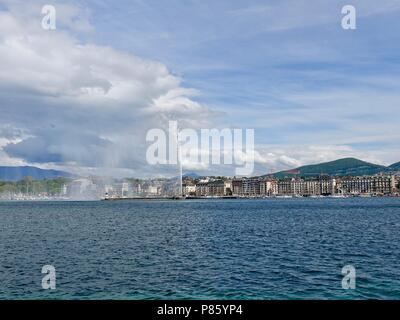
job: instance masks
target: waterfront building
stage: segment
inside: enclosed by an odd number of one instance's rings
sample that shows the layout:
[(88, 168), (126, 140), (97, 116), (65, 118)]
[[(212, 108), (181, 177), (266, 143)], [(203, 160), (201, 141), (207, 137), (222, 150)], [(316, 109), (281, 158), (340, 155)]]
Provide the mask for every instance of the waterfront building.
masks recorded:
[(303, 195), (305, 190), (305, 185), (304, 180), (300, 179), (297, 179), (295, 178), (291, 180), (291, 187), (290, 189), (292, 193), (292, 195), (297, 196)]
[(327, 195), (331, 195), (336, 193), (336, 179), (335, 179), (326, 176), (312, 179), (288, 178), (282, 179), (277, 182), (277, 194), (285, 196), (285, 195), (292, 196), (312, 196)]
[(320, 194), (321, 195), (332, 195), (336, 193), (337, 193), (336, 186), (337, 188), (337, 182), (335, 178), (332, 178), (328, 176), (323, 176), (319, 178)]
[(211, 179), (196, 184), (196, 196), (222, 196), (231, 195), (245, 197), (260, 197), (280, 195), (281, 196), (302, 196), (306, 197), (317, 196), (326, 196), (338, 194), (375, 194), (379, 195), (394, 194), (399, 193), (399, 178), (392, 175), (382, 175), (358, 177), (354, 177), (336, 178), (325, 175), (319, 177), (303, 179), (298, 177), (294, 178), (275, 179), (270, 177), (238, 178), (234, 178), (233, 181), (220, 179), (217, 180)]
[(392, 184), (391, 189), (392, 187), (392, 192), (396, 193), (400, 191), (400, 175), (396, 176), (397, 175), (393, 175), (391, 180)]
[(201, 182), (196, 185), (196, 196), (221, 196), (219, 197), (232, 195), (232, 181), (228, 180), (211, 180), (213, 181), (205, 182)]
[(243, 184), (242, 179), (233, 179), (232, 184), (232, 193), (237, 196), (242, 194), (242, 192)]
[(260, 194), (263, 196), (272, 196), (278, 194), (278, 184), (277, 180), (273, 179), (265, 179), (260, 181)]
[(294, 194), (292, 182), (293, 179), (287, 178), (278, 181), (278, 195), (292, 195)]
[(260, 178), (243, 178), (239, 179), (237, 178), (232, 181), (232, 194), (236, 196), (257, 197), (262, 195), (261, 189), (261, 187), (264, 193), (266, 189), (266, 185), (264, 184), (264, 180)]
[(377, 175), (377, 176), (350, 177), (342, 178), (340, 181), (339, 189), (341, 193), (346, 194), (390, 194), (394, 192), (396, 188), (396, 180), (394, 176)]
[(232, 187), (232, 180), (225, 180), (224, 183), (224, 195), (229, 196), (231, 196), (233, 194)]
[(241, 195), (246, 196), (254, 197), (256, 196), (260, 196), (260, 179), (258, 178), (244, 178), (242, 182), (242, 191)]
[(321, 194), (321, 186), (320, 181), (316, 180), (306, 180), (302, 182), (301, 195), (306, 196), (316, 196)]
[(220, 180), (216, 180), (208, 183), (209, 191), (209, 195), (212, 196), (223, 196), (225, 195), (225, 191), (224, 187), (225, 187), (224, 181)]
[(190, 182), (185, 182), (187, 183), (184, 183), (182, 187), (183, 187), (183, 191), (184, 195), (189, 196), (195, 196), (196, 194), (196, 185)]
[(196, 196), (200, 197), (203, 196), (208, 196), (210, 195), (209, 186), (208, 182), (200, 182), (196, 184)]

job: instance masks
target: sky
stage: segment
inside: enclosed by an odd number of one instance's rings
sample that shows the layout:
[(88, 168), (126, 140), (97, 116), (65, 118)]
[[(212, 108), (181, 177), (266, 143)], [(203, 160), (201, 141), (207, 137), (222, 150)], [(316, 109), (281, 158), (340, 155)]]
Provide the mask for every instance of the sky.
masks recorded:
[[(166, 128), (169, 120), (177, 120), (182, 128), (229, 128), (254, 129), (256, 146), (255, 175), (351, 156), (384, 165), (400, 161), (399, 107), (400, 103), (400, 0), (365, 0), (353, 1), (311, 0), (250, 1), (234, 0), (157, 0), (105, 1), (101, 0), (39, 1), (0, 0), (0, 165), (32, 165), (44, 168), (61, 169), (82, 174), (102, 174), (143, 177), (177, 175), (175, 166), (151, 166), (146, 160), (146, 134), (150, 128)], [(56, 7), (57, 30), (44, 30), (41, 26), (43, 15), (40, 10), (45, 3)], [(357, 26), (356, 30), (344, 30), (341, 25), (343, 6), (350, 4), (357, 9)], [(196, 167), (187, 163), (184, 170), (207, 174), (233, 175), (233, 166)]]

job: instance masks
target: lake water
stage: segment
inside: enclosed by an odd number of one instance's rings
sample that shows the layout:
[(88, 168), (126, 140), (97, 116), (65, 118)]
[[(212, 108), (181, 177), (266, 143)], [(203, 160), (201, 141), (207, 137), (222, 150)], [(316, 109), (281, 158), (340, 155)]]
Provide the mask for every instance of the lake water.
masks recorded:
[[(199, 200), (185, 201), (57, 202), (0, 202), (0, 299), (273, 299), (400, 299), (400, 198), (353, 198), (346, 199)], [(56, 269), (56, 291), (43, 290), (41, 286), (42, 277), (41, 270), (44, 265), (53, 265)], [(353, 265), (356, 269), (356, 290), (342, 290), (342, 267), (346, 265)]]

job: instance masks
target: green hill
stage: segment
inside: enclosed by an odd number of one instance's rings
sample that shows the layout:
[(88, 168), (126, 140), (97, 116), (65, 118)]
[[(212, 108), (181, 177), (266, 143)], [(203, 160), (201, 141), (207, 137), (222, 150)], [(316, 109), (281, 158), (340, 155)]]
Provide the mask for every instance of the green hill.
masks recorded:
[(63, 171), (42, 169), (34, 167), (27, 166), (11, 167), (4, 166), (0, 166), (0, 181), (18, 181), (29, 176), (33, 178), (34, 180), (38, 180), (53, 179), (61, 177), (68, 178), (72, 177), (71, 174)]
[(274, 174), (275, 177), (280, 178), (299, 176), (304, 177), (310, 177), (317, 176), (322, 174), (334, 176), (354, 176), (371, 175), (379, 173), (387, 170), (387, 167), (370, 163), (353, 158), (345, 158), (341, 159), (324, 163), (312, 165), (308, 165), (304, 166), (291, 170), (282, 171)]
[(396, 163), (391, 165), (387, 168), (391, 171), (400, 171), (400, 162), (398, 162)]

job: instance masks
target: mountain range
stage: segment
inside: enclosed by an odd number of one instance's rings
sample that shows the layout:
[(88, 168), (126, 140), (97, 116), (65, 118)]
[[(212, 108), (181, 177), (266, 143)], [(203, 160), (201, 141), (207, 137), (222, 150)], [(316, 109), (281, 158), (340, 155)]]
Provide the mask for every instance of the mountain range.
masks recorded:
[(393, 164), (387, 168), (391, 169), (390, 170), (396, 171), (400, 171), (400, 162), (396, 162), (398, 163)]
[(184, 179), (185, 177), (189, 178), (196, 179), (200, 177), (197, 173), (193, 172), (190, 172), (183, 174)]
[(297, 176), (308, 177), (313, 177), (321, 175), (342, 176), (355, 176), (372, 175), (380, 173), (387, 173), (400, 170), (400, 162), (393, 164), (388, 167), (367, 162), (354, 158), (346, 158), (328, 162), (311, 165), (306, 165), (290, 170), (281, 171), (273, 174), (272, 175), (277, 178), (293, 177)]
[[(314, 177), (323, 174), (334, 176), (354, 176), (371, 175), (379, 173), (387, 173), (400, 171), (400, 161), (389, 166), (383, 166), (367, 162), (354, 158), (345, 158), (334, 161), (311, 165), (302, 166), (294, 169), (282, 171), (273, 174), (263, 175), (266, 176), (273, 176), (277, 178), (293, 177), (297, 176), (306, 177)], [(44, 169), (30, 166), (14, 167), (0, 166), (0, 181), (18, 181), (29, 176), (36, 180), (52, 179), (60, 177), (69, 178), (73, 177), (73, 175), (67, 172), (63, 171)], [(190, 177), (195, 179), (201, 176), (193, 172), (184, 173), (184, 177)]]
[(26, 177), (31, 177), (35, 180), (39, 180), (52, 179), (61, 177), (68, 178), (73, 177), (70, 173), (62, 171), (45, 169), (41, 169), (36, 167), (27, 166), (13, 167), (4, 166), (0, 166), (0, 181), (17, 181), (21, 180)]

